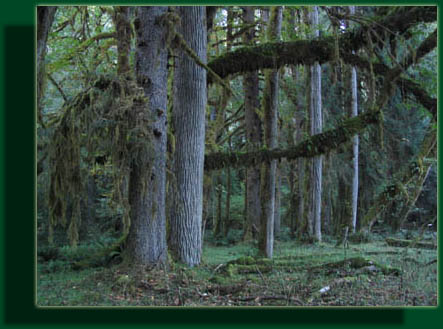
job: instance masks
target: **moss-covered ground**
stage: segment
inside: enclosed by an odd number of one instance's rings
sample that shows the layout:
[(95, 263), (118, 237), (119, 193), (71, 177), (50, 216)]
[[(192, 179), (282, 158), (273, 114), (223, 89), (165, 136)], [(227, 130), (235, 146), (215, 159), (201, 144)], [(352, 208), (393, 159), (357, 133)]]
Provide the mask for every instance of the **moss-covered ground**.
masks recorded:
[(98, 263), (93, 267), (80, 270), (72, 269), (73, 260), (91, 252), (91, 247), (80, 245), (75, 252), (65, 247), (48, 261), (39, 256), (36, 275), (37, 285), (37, 305), (43, 306), (276, 306), (437, 306), (437, 250), (387, 246), (384, 236), (374, 236), (367, 242), (350, 242), (347, 248), (337, 246), (334, 239), (326, 237), (326, 241), (319, 244), (305, 244), (283, 236), (275, 245), (275, 254), (273, 260), (256, 258), (257, 250), (255, 243), (240, 243), (229, 245), (212, 240), (205, 243), (202, 265), (191, 269), (176, 263), (149, 268), (131, 268), (113, 261)]

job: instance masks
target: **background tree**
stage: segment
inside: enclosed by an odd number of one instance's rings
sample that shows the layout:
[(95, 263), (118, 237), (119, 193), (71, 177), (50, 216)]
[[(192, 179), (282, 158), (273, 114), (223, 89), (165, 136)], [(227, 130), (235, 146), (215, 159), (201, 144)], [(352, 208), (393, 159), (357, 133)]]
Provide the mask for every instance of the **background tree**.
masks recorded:
[[(261, 214), (260, 237), (259, 249), (262, 254), (271, 259), (273, 254), (274, 234), (274, 216), (275, 196), (276, 160), (270, 161), (265, 161), (262, 166), (261, 185), (260, 195), (262, 206)], [(263, 94), (264, 130), (264, 144), (266, 148), (271, 150), (277, 146), (277, 129), (278, 107), (278, 71), (278, 70), (265, 71), (265, 88)], [(267, 32), (267, 36), (269, 40), (278, 40), (281, 34), (282, 12), (282, 8), (278, 6), (271, 9), (271, 15)]]
[[(321, 232), (321, 216), (322, 194), (322, 175), (323, 159), (322, 154), (313, 158), (312, 166), (311, 181), (313, 183), (311, 203), (311, 210), (309, 224), (309, 233), (313, 235), (315, 230), (315, 236), (316, 240), (321, 241), (322, 237)], [(311, 69), (311, 100), (310, 104), (311, 108), (311, 135), (315, 135), (321, 133), (323, 124), (322, 113), (321, 75), (321, 68), (319, 63), (315, 62)], [(318, 26), (319, 22), (318, 17), (318, 7), (314, 6), (311, 15), (311, 21), (314, 28), (314, 33), (315, 37), (319, 38), (319, 30)]]

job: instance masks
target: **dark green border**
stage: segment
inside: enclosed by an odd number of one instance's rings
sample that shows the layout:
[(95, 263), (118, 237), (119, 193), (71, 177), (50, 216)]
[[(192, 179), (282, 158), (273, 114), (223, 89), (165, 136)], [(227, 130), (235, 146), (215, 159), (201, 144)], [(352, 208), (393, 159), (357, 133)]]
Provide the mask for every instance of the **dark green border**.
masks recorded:
[[(35, 190), (34, 175), (35, 167), (34, 134), (35, 130), (34, 99), (34, 12), (35, 4), (66, 4), (61, 1), (40, 1), (28, 2), (15, 0), (7, 3), (3, 1), (0, 6), (1, 42), (0, 62), (2, 75), (0, 91), (1, 106), (0, 119), (0, 200), (1, 232), (0, 241), (1, 250), (0, 293), (0, 326), (16, 326), (25, 327), (38, 325), (43, 326), (54, 324), (149, 324), (160, 327), (164, 324), (171, 326), (191, 326), (208, 324), (221, 326), (232, 325), (239, 327), (248, 324), (255, 326), (286, 325), (311, 328), (365, 325), (381, 328), (392, 327), (433, 327), (443, 321), (441, 306), (437, 309), (264, 309), (37, 309), (34, 305), (34, 246)], [(270, 4), (270, 1), (198, 1), (162, 1), (166, 4), (178, 3), (201, 4)], [(102, 3), (127, 4), (150, 3), (146, 1), (102, 1)], [(72, 1), (68, 4), (100, 3), (98, 1)], [(387, 4), (381, 1), (366, 2), (360, 4)], [(322, 1), (322, 4), (337, 4), (337, 1)], [(422, 4), (437, 4), (434, 0)], [(403, 1), (400, 4), (417, 4)]]

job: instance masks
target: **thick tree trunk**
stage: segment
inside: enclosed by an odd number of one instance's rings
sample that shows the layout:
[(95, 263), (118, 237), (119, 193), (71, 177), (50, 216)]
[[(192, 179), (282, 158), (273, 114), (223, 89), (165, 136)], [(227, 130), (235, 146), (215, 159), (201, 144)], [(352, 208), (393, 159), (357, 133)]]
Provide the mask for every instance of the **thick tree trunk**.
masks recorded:
[[(272, 258), (273, 254), (274, 234), (274, 218), (275, 196), (275, 186), (276, 160), (264, 161), (262, 166), (261, 189), (260, 195), (262, 204), (259, 248), (261, 253), (268, 258)], [(278, 104), (278, 70), (265, 71), (265, 88), (263, 94), (263, 99), (265, 142), (266, 147), (271, 150), (277, 146), (277, 126)], [(272, 8), (270, 22), (268, 28), (268, 38), (274, 40), (280, 38), (282, 18), (282, 7), (278, 6)]]
[[(247, 147), (248, 151), (256, 150), (260, 147), (262, 135), (261, 130), (261, 122), (257, 112), (260, 106), (259, 99), (259, 85), (258, 72), (249, 72), (243, 75), (243, 87), (245, 98), (244, 102), (245, 106), (245, 120)], [(259, 221), (261, 212), (260, 197), (260, 166), (256, 165), (247, 169), (246, 181), (247, 194), (246, 221), (244, 239), (249, 240), (253, 235), (253, 224), (257, 228), (261, 227)], [(254, 13), (254, 7), (243, 7), (243, 19), (245, 24), (252, 24), (255, 22)], [(255, 38), (254, 33), (254, 29), (250, 28), (244, 35), (243, 40), (245, 44), (252, 45)]]
[[(198, 65), (184, 52), (180, 52), (177, 56), (175, 66), (174, 97), (174, 124), (176, 137), (175, 160), (176, 191), (171, 219), (172, 250), (179, 260), (190, 266), (198, 265), (201, 260), (202, 243), (201, 235), (203, 189), (203, 174), (205, 138), (205, 113), (207, 96), (206, 89), (206, 71)], [(182, 21), (177, 29), (183, 36), (186, 42), (202, 62), (206, 62), (207, 40), (205, 7), (189, 6), (185, 7), (178, 7), (177, 11)]]
[(50, 30), (54, 20), (57, 7), (53, 6), (38, 6), (37, 9), (37, 107), (39, 116), (37, 117), (41, 123), (41, 100), (44, 94), (45, 68), (44, 61), (46, 53), (46, 47), (48, 36)]
[(129, 183), (129, 198), (131, 223), (127, 241), (128, 256), (134, 264), (153, 264), (166, 261), (167, 257), (165, 209), (166, 149), (166, 118), (167, 96), (167, 49), (165, 37), (166, 29), (157, 23), (161, 16), (167, 13), (167, 7), (138, 7), (135, 21), (134, 21), (137, 37), (135, 68), (137, 82), (143, 88), (149, 104), (149, 116), (152, 121), (148, 123), (152, 129), (153, 135), (150, 152), (141, 152), (131, 155), (134, 159), (131, 165)]
[[(311, 205), (311, 213), (309, 223), (309, 233), (312, 234), (315, 228), (315, 237), (317, 241), (321, 241), (322, 238), (321, 233), (321, 222), (322, 188), (322, 172), (323, 158), (321, 154), (313, 158), (311, 182), (313, 183)], [(321, 77), (321, 68), (319, 63), (315, 63), (311, 68), (311, 135), (315, 135), (321, 133), (323, 124), (322, 115)], [(312, 23), (315, 29), (315, 36), (319, 37), (318, 22), (318, 7), (314, 6), (312, 17)]]

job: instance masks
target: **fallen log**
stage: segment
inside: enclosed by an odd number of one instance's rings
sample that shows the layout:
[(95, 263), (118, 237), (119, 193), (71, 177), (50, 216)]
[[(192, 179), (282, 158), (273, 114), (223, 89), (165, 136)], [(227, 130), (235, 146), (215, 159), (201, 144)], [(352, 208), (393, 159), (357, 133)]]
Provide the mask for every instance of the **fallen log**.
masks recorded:
[(409, 240), (390, 238), (386, 238), (385, 241), (389, 246), (400, 247), (423, 248), (421, 249), (437, 249), (437, 245), (433, 243), (414, 240)]
[(377, 270), (381, 271), (385, 275), (397, 275), (401, 272), (399, 269), (385, 265), (377, 263), (371, 260), (361, 257), (355, 257), (339, 261), (327, 263), (311, 267), (308, 270), (316, 272), (316, 271), (320, 271), (323, 269), (327, 269), (329, 274), (333, 273), (337, 270), (342, 268), (346, 266), (355, 270), (363, 268), (370, 268), (372, 271)]

